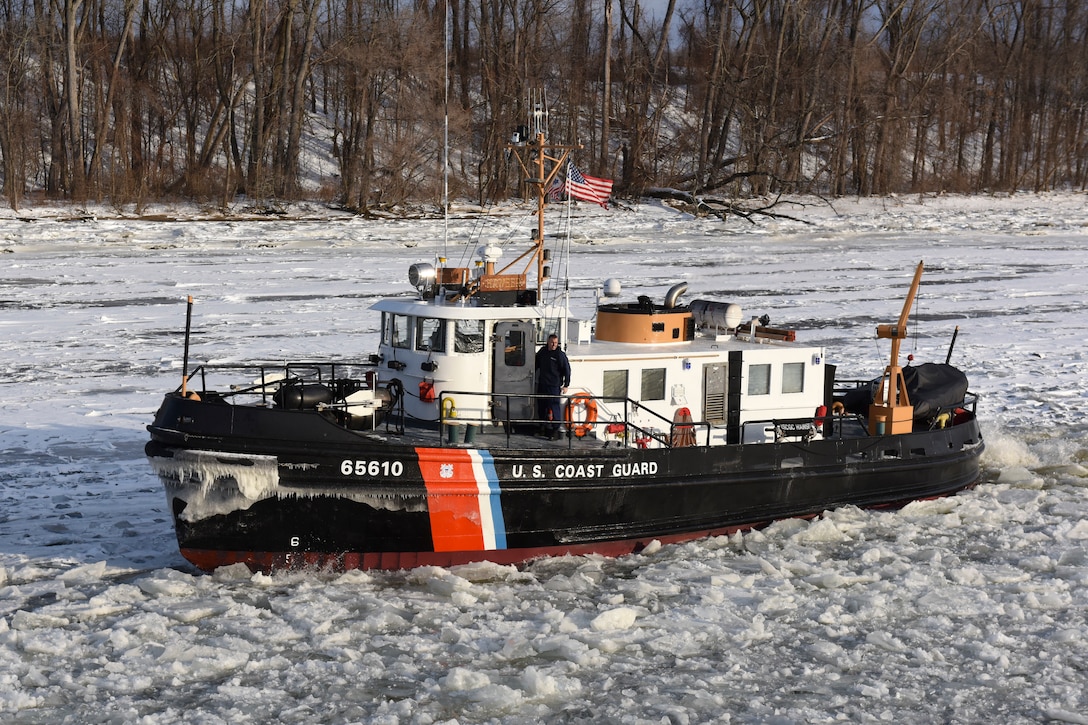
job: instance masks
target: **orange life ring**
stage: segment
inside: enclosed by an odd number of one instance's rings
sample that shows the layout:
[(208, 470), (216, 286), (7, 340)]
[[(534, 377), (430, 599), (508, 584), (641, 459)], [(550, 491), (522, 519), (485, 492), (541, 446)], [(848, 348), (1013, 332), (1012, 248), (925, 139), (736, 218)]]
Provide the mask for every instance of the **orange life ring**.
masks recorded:
[[(576, 437), (583, 437), (591, 431), (598, 417), (597, 403), (592, 397), (584, 393), (579, 393), (570, 397), (565, 408), (565, 418), (569, 427)], [(584, 417), (576, 418), (574, 412), (575, 408), (584, 408)]]

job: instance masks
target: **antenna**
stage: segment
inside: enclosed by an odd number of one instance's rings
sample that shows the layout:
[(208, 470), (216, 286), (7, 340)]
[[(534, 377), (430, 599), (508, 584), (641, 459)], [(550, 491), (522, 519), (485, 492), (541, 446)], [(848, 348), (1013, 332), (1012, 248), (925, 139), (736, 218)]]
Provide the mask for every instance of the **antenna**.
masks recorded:
[(546, 91), (541, 88), (529, 90), (529, 111), (528, 126), (534, 138), (542, 133), (545, 138), (549, 137), (548, 128), (548, 108), (546, 96)]

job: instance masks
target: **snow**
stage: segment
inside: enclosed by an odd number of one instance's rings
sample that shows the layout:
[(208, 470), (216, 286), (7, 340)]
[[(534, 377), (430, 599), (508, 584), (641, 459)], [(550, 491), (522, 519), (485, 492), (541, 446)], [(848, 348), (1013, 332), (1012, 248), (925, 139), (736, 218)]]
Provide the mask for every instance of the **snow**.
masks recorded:
[[(884, 367), (889, 345), (875, 339), (875, 324), (896, 320), (916, 263), (927, 263), (911, 339), (902, 348), (920, 361), (943, 360), (956, 325), (961, 330), (952, 356), (980, 395), (987, 449), (983, 484), (951, 498), (913, 503), (898, 511), (833, 510), (812, 521), (779, 521), (764, 530), (681, 545), (657, 545), (620, 560), (574, 557), (540, 560), (522, 568), (486, 564), (395, 572), (294, 572), (255, 576), (239, 565), (200, 575), (179, 556), (161, 486), (143, 455), (145, 429), (163, 392), (180, 384), (186, 294), (196, 297), (190, 364), (368, 354), (376, 345), (377, 320), (366, 310), (379, 296), (408, 293), (407, 268), (442, 251), (442, 220), (362, 220), (313, 207), (296, 211), (299, 218), (210, 220), (189, 209), (153, 209), (154, 220), (106, 210), (33, 209), (0, 214), (0, 722), (253, 723), (310, 721), (395, 723), (568, 722), (684, 723), (903, 722), (1088, 722), (1088, 494), (1088, 319), (1083, 306), (1088, 259), (1088, 198), (1069, 194), (795, 202), (780, 209), (798, 220), (696, 219), (654, 202), (626, 210), (577, 209), (570, 264), (573, 302), (586, 310), (606, 276), (660, 298), (675, 282), (688, 282), (689, 296), (736, 302), (818, 346), (848, 375), (870, 377)], [(519, 207), (491, 214), (503, 238), (527, 239), (531, 221)], [(473, 240), (476, 219), (451, 220), (450, 249)]]

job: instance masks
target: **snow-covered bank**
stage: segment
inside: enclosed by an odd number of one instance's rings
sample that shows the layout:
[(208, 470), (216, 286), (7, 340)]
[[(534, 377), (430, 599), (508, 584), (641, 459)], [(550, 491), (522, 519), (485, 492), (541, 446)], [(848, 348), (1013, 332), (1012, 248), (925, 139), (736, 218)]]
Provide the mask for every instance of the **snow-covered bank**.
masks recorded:
[[(833, 511), (817, 521), (783, 521), (766, 530), (613, 560), (574, 558), (539, 561), (524, 570), (485, 565), (395, 573), (295, 573), (265, 577), (231, 568), (206, 577), (190, 571), (177, 553), (163, 495), (142, 456), (145, 428), (163, 392), (179, 383), (185, 295), (196, 296), (192, 358), (198, 362), (369, 353), (378, 322), (366, 312), (374, 297), (408, 292), (407, 265), (430, 260), (442, 243), (441, 220), (365, 220), (339, 215), (267, 220), (83, 218), (24, 221), (0, 214), (0, 527), (0, 720), (7, 722), (596, 722), (933, 722), (1086, 722), (1088, 610), (1088, 330), (1083, 281), (1088, 270), (1088, 205), (1084, 195), (840, 201), (783, 206), (780, 211), (808, 222), (695, 219), (655, 202), (622, 212), (580, 207), (572, 243), (572, 294), (587, 310), (604, 276), (662, 292), (684, 280), (694, 294), (737, 302), (827, 347), (828, 359), (860, 377), (881, 371), (888, 346), (873, 339), (874, 325), (895, 319), (916, 261), (926, 260), (915, 338), (903, 347), (921, 361), (944, 358), (955, 326), (962, 328), (952, 357), (969, 375), (987, 426), (986, 481), (972, 492), (891, 512)], [(482, 234), (527, 238), (528, 219), (509, 207)], [(476, 237), (477, 221), (466, 217), (451, 224), (450, 250)]]

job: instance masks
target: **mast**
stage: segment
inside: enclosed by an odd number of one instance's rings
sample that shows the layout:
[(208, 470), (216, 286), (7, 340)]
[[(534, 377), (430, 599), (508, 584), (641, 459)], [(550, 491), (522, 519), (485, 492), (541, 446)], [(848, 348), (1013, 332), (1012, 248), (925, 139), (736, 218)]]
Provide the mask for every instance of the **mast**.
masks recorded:
[[(537, 205), (537, 224), (532, 245), (528, 253), (527, 265), (536, 262), (538, 298), (542, 299), (543, 285), (545, 280), (544, 213), (547, 193), (555, 179), (567, 162), (571, 151), (581, 149), (581, 145), (570, 145), (552, 144), (547, 141), (548, 112), (545, 94), (542, 90), (530, 91), (528, 125), (525, 130), (527, 138), (522, 138), (520, 133), (515, 135), (515, 141), (507, 146), (517, 159), (524, 177), (523, 181), (535, 194)], [(508, 269), (527, 256), (523, 255), (502, 270)]]
[[(448, 302), (463, 302), (470, 298), (489, 295), (492, 303), (501, 298), (503, 304), (539, 304), (543, 298), (543, 287), (550, 269), (546, 266), (548, 251), (544, 247), (544, 211), (548, 191), (563, 168), (572, 150), (581, 149), (581, 145), (552, 144), (547, 141), (548, 110), (543, 91), (530, 92), (528, 126), (519, 126), (507, 148), (517, 159), (525, 183), (535, 195), (537, 223), (530, 246), (516, 258), (496, 272), (495, 263), (502, 251), (491, 254), (491, 246), (481, 249), (482, 261), (478, 261), (475, 274), (469, 267), (445, 267), (445, 258), (440, 258), (440, 266), (433, 274), (437, 290), (443, 290), (443, 299)], [(531, 289), (528, 270), (536, 261), (536, 290)]]

